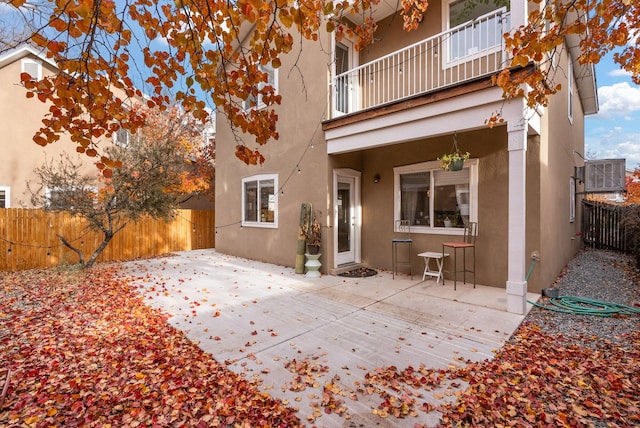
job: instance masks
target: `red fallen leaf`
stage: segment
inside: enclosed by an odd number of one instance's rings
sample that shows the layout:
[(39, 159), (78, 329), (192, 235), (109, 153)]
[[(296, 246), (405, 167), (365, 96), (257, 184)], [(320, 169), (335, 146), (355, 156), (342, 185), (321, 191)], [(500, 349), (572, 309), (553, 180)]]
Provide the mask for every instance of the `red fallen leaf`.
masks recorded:
[(254, 330), (255, 331), (251, 332), (251, 335), (255, 335), (254, 336), (258, 334), (258, 332)]

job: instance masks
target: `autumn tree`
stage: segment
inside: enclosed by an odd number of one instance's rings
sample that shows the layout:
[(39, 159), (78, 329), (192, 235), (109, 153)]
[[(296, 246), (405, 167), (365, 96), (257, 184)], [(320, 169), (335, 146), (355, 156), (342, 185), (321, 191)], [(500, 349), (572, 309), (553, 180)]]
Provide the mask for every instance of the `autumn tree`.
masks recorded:
[(632, 204), (640, 204), (640, 168), (636, 168), (631, 176), (627, 176), (625, 180), (626, 198), (626, 202)]
[[(265, 161), (258, 146), (278, 137), (274, 104), (282, 103), (281, 97), (268, 82), (263, 66), (281, 67), (281, 56), (301, 46), (300, 39), (317, 40), (324, 31), (334, 32), (338, 40), (346, 34), (356, 38), (358, 47), (371, 42), (377, 25), (369, 12), (380, 0), (240, 0), (231, 2), (219, 0), (129, 0), (117, 1), (71, 0), (63, 2), (48, 0), (2, 0), (14, 7), (21, 17), (37, 23), (29, 40), (39, 46), (59, 65), (61, 73), (37, 82), (27, 75), (21, 76), (28, 96), (51, 104), (50, 111), (33, 140), (44, 146), (58, 140), (61, 133), (69, 133), (79, 152), (102, 157), (96, 140), (108, 138), (121, 127), (131, 132), (143, 125), (145, 118), (126, 108), (126, 97), (142, 96), (135, 83), (141, 68), (149, 68), (151, 75), (143, 79), (151, 88), (147, 102), (149, 107), (163, 109), (170, 101), (166, 89), (174, 90), (177, 101), (197, 119), (206, 120), (209, 106), (224, 115), (235, 129), (253, 136), (256, 144), (236, 140), (236, 156), (246, 163), (255, 164)], [(615, 60), (639, 82), (640, 56), (633, 38), (638, 27), (639, 3), (633, 0), (533, 0), (527, 24), (504, 37), (513, 59), (494, 80), (504, 89), (505, 98), (524, 96), (530, 106), (547, 105), (550, 96), (561, 88), (553, 79), (558, 70), (550, 66), (548, 54), (564, 46), (566, 36), (579, 36), (582, 53), (577, 60), (581, 63), (596, 63), (607, 53), (615, 50)], [(423, 0), (399, 0), (405, 30), (415, 29), (421, 22), (429, 3)], [(244, 110), (242, 100), (260, 99), (266, 108)], [(108, 176), (114, 165), (113, 160), (105, 155), (98, 164)], [(352, 26), (345, 19), (354, 14), (361, 15), (364, 25)], [(138, 51), (143, 59), (137, 63), (132, 59)], [(164, 40), (165, 44), (153, 44), (153, 40)], [(515, 69), (524, 69), (524, 73), (511, 73)], [(124, 97), (116, 96), (116, 90), (125, 93)], [(489, 124), (501, 121), (497, 115)]]
[(69, 237), (58, 235), (61, 242), (79, 256), (79, 263), (85, 267), (91, 267), (113, 237), (129, 223), (145, 215), (158, 219), (170, 219), (181, 202), (195, 193), (212, 195), (214, 174), (212, 159), (214, 149), (211, 144), (203, 144), (202, 133), (194, 124), (191, 115), (180, 114), (178, 108), (172, 108), (165, 112), (142, 111), (137, 113), (146, 115), (146, 125), (131, 135), (125, 132), (119, 133), (115, 144), (105, 150), (106, 155), (117, 162), (118, 166), (108, 178), (103, 175), (90, 176), (82, 173), (78, 164), (67, 154), (58, 160), (48, 162), (35, 170), (40, 186), (31, 189), (33, 204), (48, 210), (67, 211), (86, 220), (88, 227), (102, 233), (103, 239), (87, 260), (79, 245)]
[[(529, 107), (544, 106), (548, 105), (551, 96), (561, 90), (561, 86), (554, 79), (558, 72), (567, 74), (567, 70), (559, 70), (553, 66), (552, 56), (564, 47), (565, 37), (578, 37), (581, 54), (575, 59), (581, 64), (597, 64), (606, 54), (613, 53), (613, 59), (621, 68), (629, 73), (635, 83), (640, 84), (640, 51), (637, 46), (637, 32), (640, 28), (640, 3), (634, 0), (533, 0), (533, 4), (540, 6), (530, 12), (527, 24), (518, 28), (510, 34), (505, 35), (506, 48), (512, 55), (512, 61), (495, 79), (496, 83), (503, 88), (505, 98), (525, 97)], [(526, 73), (511, 73), (515, 69), (526, 69)]]

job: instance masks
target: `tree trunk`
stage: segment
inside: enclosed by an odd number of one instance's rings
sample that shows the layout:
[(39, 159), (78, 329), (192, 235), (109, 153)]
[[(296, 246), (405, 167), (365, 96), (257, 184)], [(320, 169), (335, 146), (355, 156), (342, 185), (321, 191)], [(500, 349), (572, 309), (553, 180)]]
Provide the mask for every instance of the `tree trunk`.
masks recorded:
[(63, 244), (64, 245), (71, 250), (78, 254), (79, 258), (79, 264), (83, 266), (84, 266), (84, 258), (82, 250), (76, 248), (62, 236), (58, 234), (57, 235), (58, 237)]

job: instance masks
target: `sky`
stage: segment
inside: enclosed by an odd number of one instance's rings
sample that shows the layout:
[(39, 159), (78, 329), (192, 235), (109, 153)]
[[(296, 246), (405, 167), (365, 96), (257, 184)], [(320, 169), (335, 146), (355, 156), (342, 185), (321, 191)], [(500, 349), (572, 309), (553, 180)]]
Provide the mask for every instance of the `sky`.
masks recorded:
[(585, 117), (585, 157), (589, 159), (602, 159), (625, 158), (627, 171), (640, 167), (640, 86), (633, 83), (629, 74), (625, 74), (609, 55), (596, 65), (596, 74), (599, 102), (599, 113)]

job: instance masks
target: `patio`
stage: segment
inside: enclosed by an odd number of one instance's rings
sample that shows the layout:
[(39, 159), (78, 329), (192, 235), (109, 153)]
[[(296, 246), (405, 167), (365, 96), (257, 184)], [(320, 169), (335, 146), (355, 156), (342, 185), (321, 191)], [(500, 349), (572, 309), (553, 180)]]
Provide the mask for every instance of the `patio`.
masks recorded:
[[(376, 276), (365, 278), (348, 278), (326, 275), (317, 279), (295, 274), (293, 269), (220, 254), (212, 250), (198, 250), (165, 257), (124, 263), (149, 304), (171, 315), (169, 322), (232, 370), (260, 380), (264, 391), (298, 408), (300, 420), (320, 426), (405, 426), (409, 423), (436, 424), (440, 418), (437, 412), (423, 413), (406, 419), (382, 418), (371, 413), (381, 401), (380, 396), (361, 394), (366, 373), (393, 365), (401, 370), (408, 366), (438, 368), (465, 365), (466, 360), (477, 361), (491, 358), (516, 329), (525, 316), (506, 313), (506, 293), (504, 289), (458, 283), (456, 292), (450, 280), (443, 286), (432, 280), (421, 281), (421, 276), (396, 275), (394, 280), (390, 272), (379, 272)], [(328, 384), (346, 409), (344, 415), (326, 414), (318, 405), (323, 399), (323, 388)], [(455, 389), (465, 385), (450, 385), (446, 389), (432, 391), (418, 399), (436, 404), (441, 400), (455, 399)], [(530, 293), (529, 300), (536, 300), (540, 295)]]

